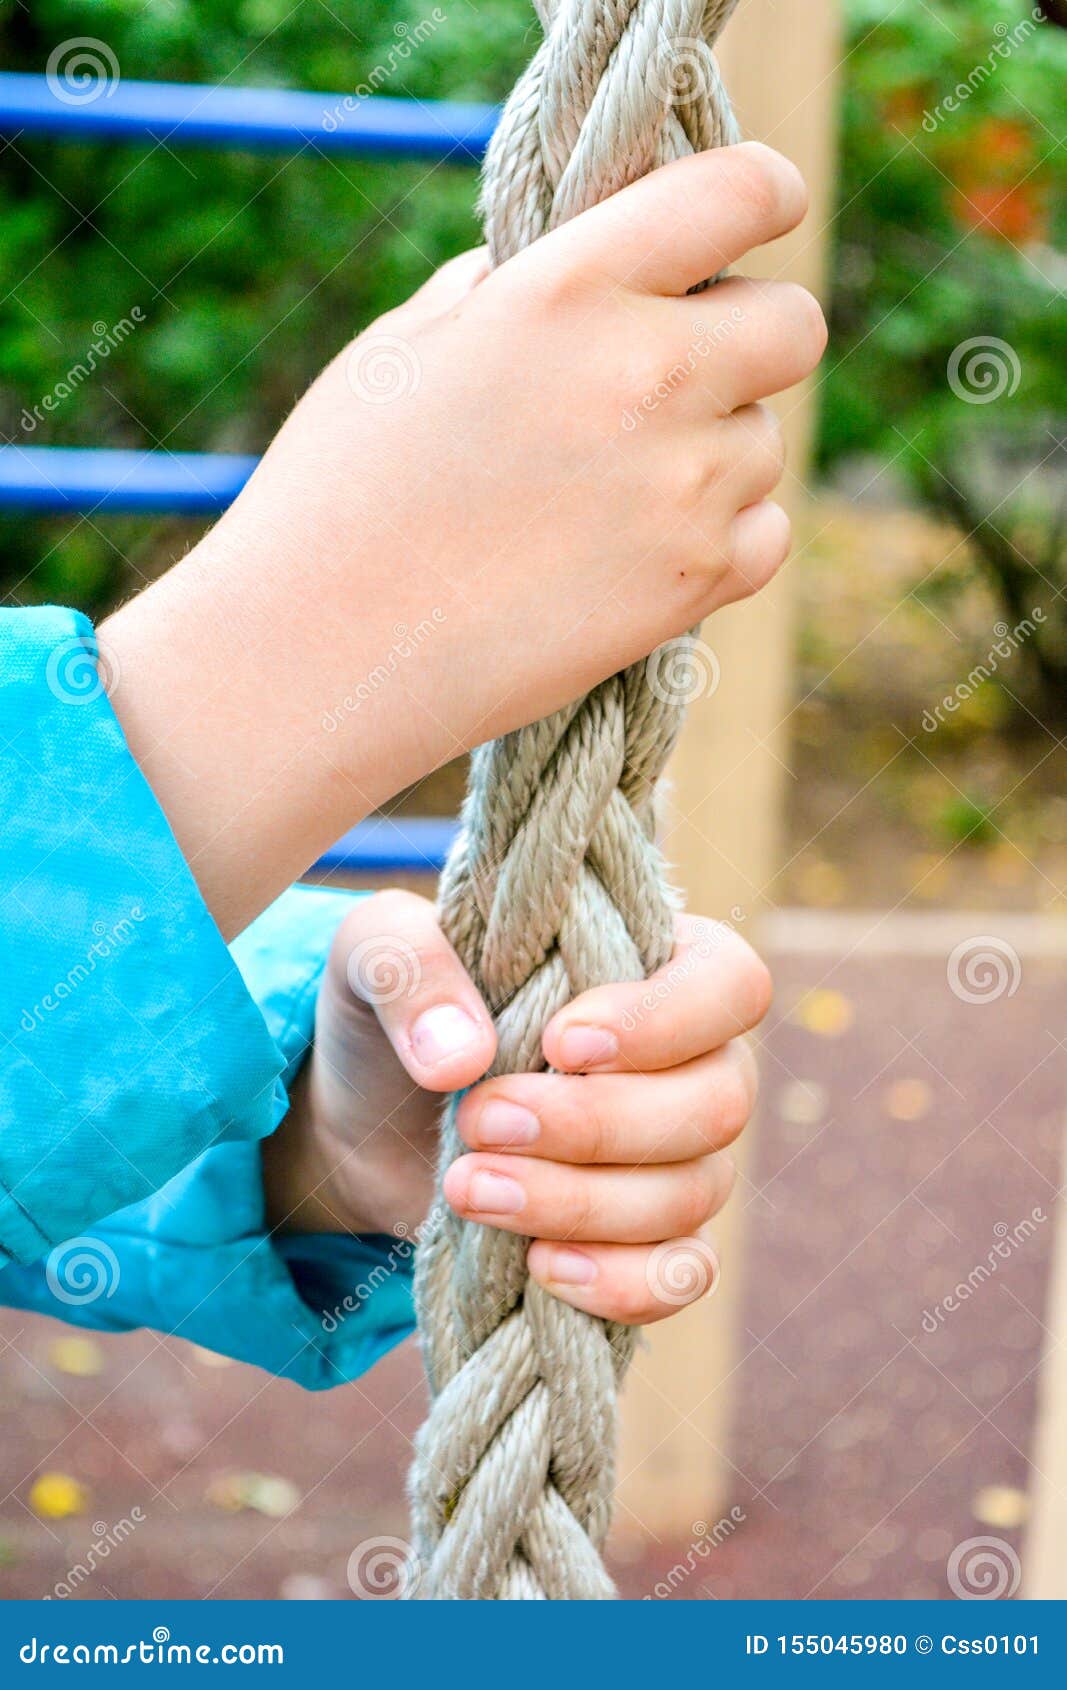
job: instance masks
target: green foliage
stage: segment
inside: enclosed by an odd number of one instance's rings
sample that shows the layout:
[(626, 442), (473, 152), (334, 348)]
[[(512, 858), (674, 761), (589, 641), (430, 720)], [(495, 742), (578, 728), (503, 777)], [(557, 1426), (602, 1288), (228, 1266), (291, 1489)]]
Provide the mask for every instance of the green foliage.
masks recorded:
[[(298, 157), (155, 146), (72, 146), (22, 139), (0, 153), (0, 435), (27, 442), (258, 451), (312, 376), (350, 335), (417, 285), (437, 263), (477, 239), (474, 172), (464, 166), (337, 159), (307, 149)], [(833, 291), (834, 348), (825, 379), (820, 451), (824, 465), (856, 449), (903, 457), (919, 471), (958, 457), (976, 431), (1042, 431), (1062, 415), (1067, 316), (1055, 307), (1065, 263), (1053, 253), (1067, 216), (1061, 102), (1067, 64), (1067, 33), (1030, 25), (1027, 0), (846, 0), (850, 42), (843, 75), (842, 161)], [(329, 6), (278, 0), (32, 0), (0, 0), (0, 63), (39, 73), (58, 44), (86, 34), (107, 42), (126, 78), (351, 91), (367, 81), (392, 96), (500, 99), (540, 37), (527, 0), (488, 0), (452, 9), (401, 59), (397, 42), (436, 14), (433, 0), (338, 0)], [(0, 523), (4, 584), (23, 598), (72, 598), (95, 610), (155, 570), (189, 539), (190, 525), (123, 521), (32, 522), (20, 517)], [(962, 339), (993, 335), (1009, 343), (1020, 364), (1018, 391), (991, 407), (961, 403), (947, 383), (948, 360)], [(40, 422), (32, 411), (84, 356), (98, 326), (123, 322), (137, 306), (145, 321)], [(966, 97), (949, 113), (944, 97), (970, 78)], [(1021, 23), (1026, 37), (998, 56)]]
[(1067, 76), (1067, 32), (1048, 23), (1030, 0), (942, 0), (937, 6), (886, 0), (847, 0), (849, 55), (843, 93), (841, 167), (832, 306), (832, 349), (823, 392), (820, 451), (824, 467), (850, 452), (863, 451), (900, 463), (923, 500), (956, 523), (1011, 625), (1040, 605), (1046, 621), (1022, 649), (1021, 667), (1042, 720), (1062, 722), (1067, 712), (1067, 499), (1065, 487), (1067, 316), (1063, 302), (1067, 271), (1067, 154), (1063, 147), (1063, 92)]
[(947, 842), (953, 844), (966, 843), (974, 845), (990, 844), (996, 837), (996, 829), (992, 820), (992, 807), (981, 800), (965, 796), (946, 801), (938, 819), (940, 832)]
[[(843, 89), (840, 178), (832, 305), (833, 349), (825, 382), (821, 429), (822, 462), (859, 449), (890, 455), (939, 457), (992, 427), (1032, 434), (1063, 412), (1063, 371), (1067, 361), (1067, 314), (1061, 306), (1067, 266), (1062, 250), (1067, 229), (1067, 153), (1063, 148), (1063, 93), (1067, 75), (1067, 33), (1034, 19), (1025, 0), (942, 0), (934, 7), (907, 0), (846, 0), (849, 39)], [(965, 339), (1003, 339), (1019, 361), (1019, 387), (990, 406), (961, 401), (947, 378), (953, 352)]]
[[(444, 259), (478, 240), (475, 173), (469, 166), (340, 158), (308, 148), (298, 157), (144, 145), (78, 146), (21, 139), (0, 156), (0, 248), (5, 285), (0, 310), (0, 435), (21, 443), (167, 447), (176, 450), (259, 450), (314, 374), (355, 331), (410, 292)], [(307, 88), (347, 94), (366, 81), (394, 97), (502, 98), (534, 45), (535, 20), (520, 0), (479, 0), (477, 7), (435, 8), (433, 0), (341, 0), (329, 7), (278, 0), (173, 0), (150, 5), (134, 0), (0, 0), (0, 64), (41, 73), (53, 48), (73, 37), (92, 35), (112, 49), (124, 78)], [(24, 600), (66, 597), (94, 610), (156, 568), (156, 547), (145, 549), (143, 521), (29, 521), (21, 517), (0, 524), (3, 584)], [(144, 317), (87, 379), (38, 421), (33, 409), (84, 359), (100, 327), (129, 322), (135, 306)], [(167, 532), (176, 549), (190, 532), (177, 523)], [(398, 50), (421, 21), (425, 26), (403, 57)]]

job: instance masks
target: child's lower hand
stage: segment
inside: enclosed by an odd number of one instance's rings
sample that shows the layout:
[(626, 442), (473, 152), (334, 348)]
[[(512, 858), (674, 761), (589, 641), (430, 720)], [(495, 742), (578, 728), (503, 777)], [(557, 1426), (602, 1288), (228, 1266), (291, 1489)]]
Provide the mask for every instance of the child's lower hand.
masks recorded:
[(673, 162), (553, 232), (488, 276), (478, 253), (453, 262), (338, 356), (296, 407), (238, 501), (185, 561), (114, 616), (102, 632), (120, 680), (113, 703), (224, 931), (237, 932), (343, 830), (432, 767), (486, 739), (551, 712), (724, 604), (757, 590), (786, 558), (790, 525), (770, 496), (783, 471), (779, 426), (761, 401), (809, 375), (825, 347), (825, 326), (817, 302), (800, 286), (732, 277), (700, 295), (687, 290), (799, 223), (807, 198), (796, 168), (764, 146), (746, 144)]
[(714, 1254), (696, 1234), (725, 1202), (734, 1179), (731, 1161), (723, 1152), (750, 1118), (756, 1092), (755, 1063), (741, 1036), (760, 1022), (771, 995), (767, 970), (746, 943), (725, 926), (682, 915), (671, 964), (647, 982), (597, 988), (556, 1014), (544, 1035), (545, 1058), (557, 1072), (479, 1080), (493, 1061), (496, 1037), (487, 1010), (437, 924), (432, 904), (411, 894), (390, 891), (358, 904), (337, 933), (320, 995), (313, 1052), (295, 1090), (292, 1111), (263, 1152), (271, 1224), (305, 1230), (413, 1233), (431, 1200), (440, 1093), (471, 1087), (460, 1106), (457, 1123), (470, 1152), (454, 1163), (446, 1178), (446, 1198), (461, 1216), (533, 1237), (528, 1263), (532, 1275), (562, 1299), (599, 1316), (643, 1324), (670, 1314), (708, 1289), (714, 1278)]

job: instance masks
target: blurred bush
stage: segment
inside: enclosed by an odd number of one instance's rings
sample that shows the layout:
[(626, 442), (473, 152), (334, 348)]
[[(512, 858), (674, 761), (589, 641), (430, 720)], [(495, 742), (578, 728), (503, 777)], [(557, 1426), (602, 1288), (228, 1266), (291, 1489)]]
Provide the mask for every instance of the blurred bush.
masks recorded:
[[(1067, 319), (1059, 303), (1067, 262), (1056, 249), (1067, 216), (1062, 121), (1067, 34), (1037, 20), (1028, 0), (845, 0), (848, 33), (832, 307), (834, 347), (825, 377), (819, 455), (824, 470), (858, 453), (905, 462), (923, 493), (972, 528), (992, 521), (1000, 534), (985, 563), (1005, 594), (1028, 599), (1033, 563), (1063, 578), (1060, 541), (1044, 511), (1052, 474), (1028, 474), (1063, 433)], [(10, 441), (259, 450), (308, 380), (349, 335), (416, 286), (434, 265), (477, 238), (472, 170), (458, 166), (337, 159), (308, 148), (296, 158), (160, 146), (71, 146), (23, 140), (0, 153), (0, 254), (7, 283), (0, 307), (0, 432)], [(345, 93), (366, 82), (391, 95), (500, 99), (540, 38), (533, 9), (521, 0), (487, 0), (438, 15), (431, 0), (342, 0), (327, 8), (274, 0), (168, 0), (166, 7), (122, 0), (0, 0), (0, 58), (6, 67), (40, 72), (59, 43), (86, 34), (108, 43), (124, 77), (289, 86)], [(190, 526), (113, 519), (77, 523), (7, 518), (0, 525), (2, 585), (25, 598), (70, 598), (95, 611), (187, 544)], [(135, 310), (143, 317), (94, 376), (39, 419), (34, 410), (85, 354), (99, 329), (130, 322)], [(1061, 621), (1051, 615), (1040, 642), (1067, 652)], [(995, 341), (990, 362), (958, 351), (967, 340)], [(1003, 484), (1005, 464), (1026, 487), (1025, 510)]]
[[(175, 450), (260, 450), (312, 376), (354, 332), (418, 285), (436, 264), (479, 239), (473, 208), (476, 175), (469, 166), (340, 158), (307, 148), (297, 157), (159, 146), (78, 146), (23, 139), (0, 154), (0, 436), (25, 443), (168, 447)], [(336, 0), (331, 6), (293, 5), (287, 0), (167, 0), (34, 0), (33, 8), (0, 0), (0, 61), (5, 68), (42, 72), (54, 47), (75, 37), (91, 35), (109, 46), (124, 78), (293, 87), (345, 94), (367, 81), (384, 94), (494, 100), (504, 95), (539, 35), (534, 14), (517, 0), (490, 0), (447, 10), (446, 22), (433, 27), (434, 0)], [(97, 610), (188, 543), (189, 523), (29, 521), (20, 516), (0, 522), (0, 585), (27, 601), (58, 597)], [(110, 351), (95, 374), (39, 420), (34, 411), (86, 354), (98, 334), (130, 320), (135, 307), (144, 319)]]
[(1063, 299), (1067, 276), (1067, 154), (1063, 147), (1064, 90), (1067, 85), (1067, 34), (1029, 0), (941, 0), (937, 7), (906, 0), (846, 0), (848, 47), (843, 90), (841, 173), (833, 271), (832, 350), (823, 390), (820, 460), (824, 470), (857, 452), (904, 467), (921, 496), (960, 525), (1013, 627), (1037, 605), (1047, 612), (1038, 634), (1019, 648), (1046, 713), (1067, 712), (1067, 629), (1059, 593), (1067, 584), (1065, 472), (1067, 320)]

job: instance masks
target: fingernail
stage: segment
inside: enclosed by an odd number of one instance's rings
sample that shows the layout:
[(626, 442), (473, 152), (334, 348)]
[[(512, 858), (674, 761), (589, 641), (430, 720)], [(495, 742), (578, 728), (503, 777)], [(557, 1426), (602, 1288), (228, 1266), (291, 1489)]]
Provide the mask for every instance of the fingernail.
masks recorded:
[(581, 1252), (569, 1249), (552, 1252), (549, 1277), (552, 1282), (567, 1285), (588, 1285), (597, 1277), (597, 1266), (593, 1259)]
[(491, 1146), (528, 1145), (539, 1137), (541, 1128), (538, 1118), (528, 1109), (502, 1099), (493, 1099), (485, 1104), (477, 1119), (477, 1137), (480, 1144)]
[(618, 1042), (614, 1034), (602, 1029), (579, 1026), (567, 1029), (560, 1037), (560, 1059), (565, 1067), (577, 1069), (591, 1067), (618, 1057)]
[(479, 1038), (479, 1029), (471, 1017), (457, 1005), (445, 1003), (434, 1006), (422, 1013), (412, 1027), (411, 1042), (414, 1055), (423, 1066), (433, 1067), (469, 1048)]
[(525, 1206), (526, 1196), (524, 1189), (515, 1179), (490, 1171), (478, 1171), (473, 1174), (470, 1180), (467, 1194), (469, 1207), (482, 1213), (501, 1214), (516, 1214)]

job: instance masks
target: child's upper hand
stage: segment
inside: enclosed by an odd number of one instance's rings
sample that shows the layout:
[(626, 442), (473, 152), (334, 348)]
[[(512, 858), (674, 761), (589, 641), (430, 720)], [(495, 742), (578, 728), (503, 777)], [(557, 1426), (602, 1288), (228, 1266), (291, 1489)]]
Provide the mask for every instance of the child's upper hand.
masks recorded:
[(299, 404), (225, 522), (255, 529), (268, 553), (291, 546), (308, 564), (309, 610), (348, 582), (351, 625), (336, 629), (340, 700), (383, 662), (399, 627), (432, 629), (391, 685), (364, 687), (357, 711), (336, 710), (334, 756), (352, 735), (362, 751), (407, 735), (419, 745), (418, 769), (403, 754), (392, 791), (439, 760), (557, 708), (722, 605), (762, 586), (787, 556), (790, 525), (769, 497), (784, 471), (780, 427), (761, 401), (808, 376), (823, 353), (826, 327), (817, 301), (797, 284), (731, 277), (699, 295), (686, 290), (796, 226), (806, 210), (806, 190), (795, 166), (767, 147), (750, 143), (686, 158), (665, 167), (549, 234), (491, 274), (479, 251), (451, 262), (338, 356)]
[(239, 931), (352, 823), (459, 751), (555, 710), (725, 603), (756, 590), (785, 559), (790, 525), (769, 496), (783, 472), (779, 426), (760, 401), (810, 373), (824, 348), (825, 328), (817, 302), (799, 286), (731, 277), (699, 295), (686, 290), (798, 223), (807, 197), (795, 167), (766, 147), (747, 144), (676, 161), (552, 232), (488, 276), (483, 255), (456, 260), (336, 358), (294, 410), (235, 504), (182, 562), (110, 617), (102, 632), (118, 682), (112, 697), (129, 743), (166, 812), (215, 918), (228, 935)]
[(479, 1080), (493, 1060), (496, 1039), (488, 1012), (438, 926), (432, 904), (409, 893), (388, 892), (358, 904), (337, 933), (320, 996), (313, 1053), (296, 1090), (290, 1115), (263, 1152), (272, 1223), (308, 1229), (387, 1233), (419, 1226), (431, 1199), (440, 1093), (471, 1087), (458, 1110), (458, 1126), (470, 1152), (456, 1160), (445, 1179), (446, 1198), (463, 1217), (531, 1236), (529, 1272), (559, 1297), (597, 1315), (642, 1324), (670, 1314), (712, 1286), (716, 1259), (699, 1232), (725, 1201), (733, 1183), (733, 1165), (724, 1151), (750, 1118), (756, 1087), (754, 1061), (741, 1036), (757, 1024), (770, 1001), (768, 971), (742, 939), (721, 924), (680, 916), (672, 962), (647, 982), (601, 987), (578, 998), (552, 1019), (543, 1038), (544, 1053), (555, 1072)]

